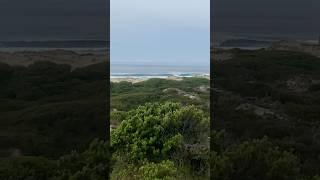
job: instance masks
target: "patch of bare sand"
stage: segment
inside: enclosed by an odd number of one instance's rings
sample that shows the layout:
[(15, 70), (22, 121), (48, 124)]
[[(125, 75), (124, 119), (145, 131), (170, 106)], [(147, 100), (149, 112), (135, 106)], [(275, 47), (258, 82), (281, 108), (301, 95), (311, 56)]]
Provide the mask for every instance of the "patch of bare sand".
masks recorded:
[[(145, 78), (141, 77), (143, 78), (133, 77), (121, 77), (119, 78), (111, 78), (110, 81), (114, 83), (124, 82), (137, 83), (145, 81), (154, 78), (152, 77)], [(159, 78), (162, 79), (177, 81), (181, 81), (185, 78), (187, 77), (173, 76), (169, 76), (167, 77)], [(210, 75), (204, 74), (202, 75), (198, 75), (194, 76), (194, 77), (210, 79)]]

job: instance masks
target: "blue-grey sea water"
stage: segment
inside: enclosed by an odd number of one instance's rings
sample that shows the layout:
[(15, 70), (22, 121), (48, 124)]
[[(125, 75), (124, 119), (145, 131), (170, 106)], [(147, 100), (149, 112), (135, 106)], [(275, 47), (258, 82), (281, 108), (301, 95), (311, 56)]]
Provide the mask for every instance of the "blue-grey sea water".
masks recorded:
[[(210, 70), (209, 65), (209, 58), (207, 64), (199, 64), (195, 63), (191, 64), (186, 64), (183, 59), (179, 60), (171, 61), (167, 63), (159, 61), (138, 62), (132, 61), (124, 61), (118, 62), (112, 59), (110, 61), (111, 78), (128, 77), (152, 77), (179, 76), (192, 76), (196, 74), (209, 74)], [(5, 52), (30, 51), (44, 51), (57, 49), (61, 49), (73, 51), (79, 53), (90, 53), (102, 55), (107, 55), (109, 50), (107, 46), (108, 42), (107, 41), (85, 40), (59, 40), (55, 41), (0, 41), (0, 51)]]
[(135, 64), (131, 62), (128, 62), (128, 64), (122, 63), (121, 64), (111, 63), (110, 70), (111, 68), (111, 76), (114, 77), (132, 76), (136, 77), (143, 76), (168, 76), (172, 75), (177, 76), (191, 76), (197, 74), (209, 74), (210, 70), (209, 66), (197, 65), (185, 65), (177, 60), (176, 64), (171, 63), (167, 65), (165, 64), (158, 63), (150, 64), (150, 63), (146, 65), (144, 64)]

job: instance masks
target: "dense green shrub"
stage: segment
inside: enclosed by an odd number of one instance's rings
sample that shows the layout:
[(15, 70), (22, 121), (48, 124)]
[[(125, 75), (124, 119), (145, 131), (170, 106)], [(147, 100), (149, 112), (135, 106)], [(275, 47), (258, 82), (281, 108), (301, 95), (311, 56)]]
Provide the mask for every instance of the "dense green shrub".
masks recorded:
[(109, 163), (110, 153), (108, 144), (104, 141), (95, 139), (91, 144), (89, 148), (85, 151), (81, 153), (73, 152), (69, 154), (59, 158), (57, 165), (57, 171), (53, 179), (61, 180), (68, 179), (72, 179), (76, 180), (83, 179), (91, 180), (98, 179), (106, 179), (109, 175)]
[(46, 158), (40, 157), (10, 157), (8, 158), (1, 158), (0, 161), (0, 179), (9, 180), (39, 180), (48, 179), (51, 177), (53, 177), (57, 168), (56, 164), (54, 160), (50, 160)]
[(152, 163), (146, 163), (141, 166), (138, 170), (138, 176), (140, 179), (149, 180), (174, 180), (178, 178), (178, 173), (177, 169), (174, 164), (174, 163), (168, 160), (164, 161), (159, 162), (161, 163), (156, 163), (150, 162)]
[[(214, 153), (218, 153), (217, 162), (222, 161), (226, 165), (223, 169), (229, 169), (227, 175), (231, 173), (233, 162), (230, 162), (230, 156), (225, 154), (221, 156), (220, 152), (232, 147), (240, 149), (239, 144), (252, 141), (268, 136), (270, 142), (275, 146), (279, 147), (280, 152), (289, 152), (293, 151), (295, 156), (300, 160), (296, 164), (299, 173), (292, 173), (297, 175), (300, 179), (309, 179), (320, 173), (319, 152), (320, 146), (318, 138), (320, 123), (319, 119), (320, 95), (318, 88), (320, 77), (320, 58), (305, 53), (288, 51), (266, 50), (257, 50), (251, 51), (239, 50), (227, 50), (227, 53), (232, 53), (232, 58), (226, 61), (213, 61), (213, 70), (215, 75), (213, 79), (215, 87), (213, 109), (214, 119), (212, 126), (215, 131), (224, 130), (226, 137), (222, 144), (223, 149)], [(257, 165), (257, 159), (249, 159), (251, 163)], [(240, 108), (246, 105), (252, 105), (252, 109)], [(262, 176), (269, 177), (262, 172), (256, 172)], [(290, 155), (284, 153), (283, 156), (290, 159)], [(262, 113), (265, 109), (269, 114)], [(272, 161), (278, 162), (277, 158)], [(272, 176), (276, 179), (280, 177)]]
[(270, 142), (267, 138), (264, 138), (259, 140), (253, 140), (248, 142), (244, 142), (238, 145), (234, 145), (229, 147), (224, 151), (220, 153), (213, 152), (211, 161), (212, 161), (211, 177), (214, 179), (225, 180), (253, 180), (257, 179), (264, 180), (290, 180), (299, 179), (300, 174), (299, 161), (298, 157), (290, 152), (285, 151), (281, 150), (276, 146)]
[(100, 140), (94, 140), (90, 145), (88, 149), (83, 152), (78, 152), (74, 151), (61, 157), (57, 160), (41, 157), (32, 156), (28, 157), (24, 156), (17, 157), (1, 158), (0, 161), (0, 179), (13, 180), (68, 180), (66, 179), (77, 180), (83, 179), (87, 180), (104, 179), (108, 178), (108, 173), (110, 153), (107, 142)]
[[(158, 103), (146, 104), (128, 112), (126, 118), (123, 120), (118, 128), (112, 131), (111, 141), (112, 149), (117, 162), (116, 166), (125, 166), (126, 171), (133, 171), (130, 164), (139, 167), (143, 167), (142, 170), (146, 168), (156, 169), (153, 176), (157, 176), (158, 171), (161, 172), (164, 171), (156, 168), (163, 168), (164, 161), (169, 160), (173, 162), (177, 162), (176, 168), (181, 171), (185, 167), (190, 167), (190, 170), (199, 175), (205, 176), (209, 169), (209, 160), (208, 156), (209, 150), (208, 139), (209, 135), (208, 120), (202, 111), (192, 106), (183, 107), (180, 104), (167, 102), (163, 104)], [(118, 174), (132, 174), (129, 172), (125, 173), (120, 171)], [(182, 164), (177, 163), (182, 160)], [(119, 172), (119, 169), (114, 170)]]

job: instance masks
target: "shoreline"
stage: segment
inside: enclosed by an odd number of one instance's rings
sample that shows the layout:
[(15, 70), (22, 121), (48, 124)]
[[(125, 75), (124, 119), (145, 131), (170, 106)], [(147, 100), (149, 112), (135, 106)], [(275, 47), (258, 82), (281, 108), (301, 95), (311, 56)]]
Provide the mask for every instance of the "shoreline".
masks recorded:
[(125, 76), (118, 76), (120, 77), (112, 76), (111, 74), (110, 81), (110, 82), (114, 83), (127, 82), (134, 83), (132, 84), (137, 83), (149, 80), (150, 79), (161, 79), (177, 81), (181, 81), (185, 79), (186, 78), (202, 78), (210, 80), (210, 75), (205, 73), (201, 74), (197, 74), (185, 76), (174, 75), (160, 76), (140, 75), (142, 76), (129, 76), (131, 75)]

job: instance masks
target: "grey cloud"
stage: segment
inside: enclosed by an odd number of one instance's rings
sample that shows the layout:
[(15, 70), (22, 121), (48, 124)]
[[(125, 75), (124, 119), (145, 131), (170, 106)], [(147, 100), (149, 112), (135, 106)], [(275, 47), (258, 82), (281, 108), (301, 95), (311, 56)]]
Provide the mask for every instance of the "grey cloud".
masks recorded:
[(108, 0), (0, 0), (0, 40), (21, 39), (38, 39), (71, 38), (106, 38), (108, 33), (109, 17), (108, 18), (109, 8)]
[(320, 33), (320, 25), (319, 21), (320, 15), (320, 1), (316, 0), (213, 0), (211, 6), (212, 12), (211, 14), (213, 29), (218, 32), (263, 33), (300, 34), (315, 34)]

